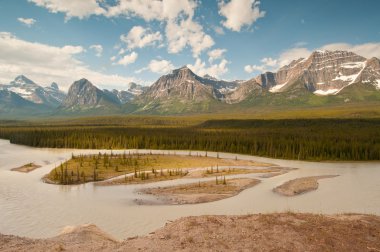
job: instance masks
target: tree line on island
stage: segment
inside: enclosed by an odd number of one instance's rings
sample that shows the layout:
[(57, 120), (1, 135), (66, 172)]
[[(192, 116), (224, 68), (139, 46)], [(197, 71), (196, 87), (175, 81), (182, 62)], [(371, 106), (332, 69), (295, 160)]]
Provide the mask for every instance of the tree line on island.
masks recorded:
[(45, 181), (60, 184), (67, 185), (84, 183), (94, 181), (99, 181), (118, 176), (124, 175), (124, 183), (139, 182), (155, 178), (163, 179), (183, 177), (188, 174), (187, 170), (178, 168), (176, 169), (158, 169), (154, 168), (154, 163), (160, 162), (156, 158), (160, 155), (153, 155), (152, 153), (144, 154), (125, 152), (123, 154), (103, 153), (99, 153), (95, 155), (72, 155), (71, 159), (66, 161), (53, 169), (45, 178)]

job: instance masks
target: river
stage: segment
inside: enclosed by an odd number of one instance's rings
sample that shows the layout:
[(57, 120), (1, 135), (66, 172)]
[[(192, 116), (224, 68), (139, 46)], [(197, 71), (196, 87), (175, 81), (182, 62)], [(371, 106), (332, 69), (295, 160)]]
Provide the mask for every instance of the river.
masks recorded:
[[(273, 159), (244, 155), (236, 155), (240, 159), (244, 159), (270, 163), (287, 167), (300, 168), (286, 174), (270, 178), (261, 178), (262, 182), (256, 186), (246, 190), (234, 197), (215, 202), (193, 205), (179, 205), (175, 206), (155, 205), (137, 205), (134, 200), (145, 196), (135, 192), (140, 188), (169, 185), (192, 181), (188, 179), (184, 180), (160, 182), (141, 185), (127, 185), (103, 187), (91, 184), (64, 186), (45, 184), (40, 178), (61, 162), (70, 158), (72, 153), (76, 154), (97, 153), (102, 150), (43, 149), (11, 144), (6, 140), (0, 140), (0, 233), (37, 238), (43, 238), (57, 235), (64, 227), (89, 223), (93, 223), (116, 238), (122, 239), (138, 235), (145, 235), (163, 226), (167, 221), (190, 215), (219, 214), (242, 214), (265, 213), (289, 211), (333, 214), (337, 213), (367, 213), (380, 215), (380, 162), (309, 162)], [(319, 180), (319, 189), (315, 191), (293, 197), (285, 197), (273, 193), (271, 189), (287, 181), (298, 177), (330, 174), (339, 176), (334, 178)], [(29, 173), (21, 173), (9, 170), (31, 162), (43, 166)], [(220, 158), (235, 158), (236, 154), (219, 153)], [(189, 151), (176, 151), (176, 154), (188, 155)], [(243, 177), (257, 177), (256, 173), (242, 176)], [(208, 152), (208, 156), (216, 156), (216, 153)], [(156, 154), (164, 151), (151, 151)], [(143, 153), (143, 149), (138, 152)]]

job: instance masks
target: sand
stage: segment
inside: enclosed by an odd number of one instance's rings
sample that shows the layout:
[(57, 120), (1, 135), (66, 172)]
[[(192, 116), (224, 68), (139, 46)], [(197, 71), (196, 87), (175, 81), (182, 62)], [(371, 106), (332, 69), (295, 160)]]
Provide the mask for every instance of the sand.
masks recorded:
[(288, 181), (281, 185), (273, 189), (273, 191), (279, 194), (286, 196), (293, 196), (308, 192), (315, 190), (317, 190), (319, 185), (318, 180), (321, 179), (332, 178), (337, 176), (339, 175), (324, 175), (322, 176), (315, 176), (299, 178)]
[(16, 168), (12, 168), (11, 171), (16, 171), (24, 173), (28, 173), (36, 169), (42, 167), (39, 165), (37, 165), (33, 163), (28, 163), (30, 164), (26, 164), (22, 166)]
[[(217, 185), (215, 180), (205, 182), (201, 182), (188, 184), (175, 186), (163, 187), (144, 189), (139, 192), (155, 195), (158, 200), (164, 204), (194, 204), (210, 202), (220, 200), (234, 196), (238, 194), (242, 191), (246, 189), (254, 186), (261, 182), (256, 179), (246, 178), (226, 179), (226, 184), (223, 184), (223, 178), (219, 177), (219, 181)], [(147, 204), (143, 201), (137, 201), (137, 203), (142, 204)]]
[[(124, 185), (133, 184), (142, 184), (158, 182), (163, 181), (174, 180), (184, 178), (199, 178), (212, 177), (219, 176), (217, 177), (226, 176), (237, 175), (252, 174), (252, 173), (259, 174), (263, 174), (259, 177), (268, 178), (285, 174), (292, 170), (296, 170), (295, 168), (291, 168), (276, 166), (272, 167), (260, 168), (256, 167), (234, 168), (221, 167), (218, 169), (211, 170), (210, 168), (191, 168), (187, 169), (182, 173), (176, 174), (174, 169), (172, 177), (168, 175), (168, 169), (161, 170), (164, 172), (161, 176), (160, 170), (154, 174), (150, 171), (145, 171), (145, 174), (149, 175), (149, 179), (133, 178), (134, 173), (125, 174), (124, 176), (120, 176), (102, 181), (95, 182), (95, 185), (100, 186)], [(44, 181), (48, 183), (54, 183), (54, 181), (50, 181), (45, 176)]]
[(28, 251), (32, 252), (41, 251), (81, 251), (85, 252), (106, 251), (265, 251), (348, 251), (380, 251), (380, 217), (368, 215), (318, 215), (308, 214), (283, 213), (279, 214), (267, 214), (232, 216), (209, 216), (187, 217), (181, 218), (146, 236), (130, 238), (124, 241), (117, 241), (93, 225), (87, 225), (69, 229), (61, 235), (46, 239), (30, 239), (7, 235), (0, 235), (0, 251), (6, 252), (21, 251)]

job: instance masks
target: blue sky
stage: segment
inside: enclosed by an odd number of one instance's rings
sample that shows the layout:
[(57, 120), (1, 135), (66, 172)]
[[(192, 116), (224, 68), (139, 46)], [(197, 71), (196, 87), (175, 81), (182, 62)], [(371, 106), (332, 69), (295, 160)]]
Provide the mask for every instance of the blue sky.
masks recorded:
[(172, 69), (186, 65), (200, 75), (209, 74), (222, 79), (249, 79), (263, 71), (274, 70), (300, 57), (307, 57), (314, 49), (349, 50), (367, 57), (380, 57), (380, 1), (374, 0), (353, 1), (349, 0), (316, 0), (312, 1), (298, 0), (221, 0), (217, 1), (173, 0), (156, 1), (152, 0), (80, 0), (0, 0), (0, 82), (8, 82), (19, 74), (24, 74), (42, 85), (55, 81), (65, 89), (75, 80), (84, 77), (103, 88), (123, 88), (129, 80), (148, 85)]

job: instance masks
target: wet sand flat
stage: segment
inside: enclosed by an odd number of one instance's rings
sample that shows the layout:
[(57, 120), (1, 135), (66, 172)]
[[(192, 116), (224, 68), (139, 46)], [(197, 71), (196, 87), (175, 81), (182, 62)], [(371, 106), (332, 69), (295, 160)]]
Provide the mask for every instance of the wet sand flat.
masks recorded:
[(339, 175), (324, 175), (320, 176), (314, 176), (308, 177), (298, 178), (288, 181), (281, 185), (273, 189), (273, 191), (281, 195), (288, 196), (293, 196), (308, 192), (310, 191), (317, 190), (319, 185), (318, 180), (321, 179), (332, 178), (337, 176)]

